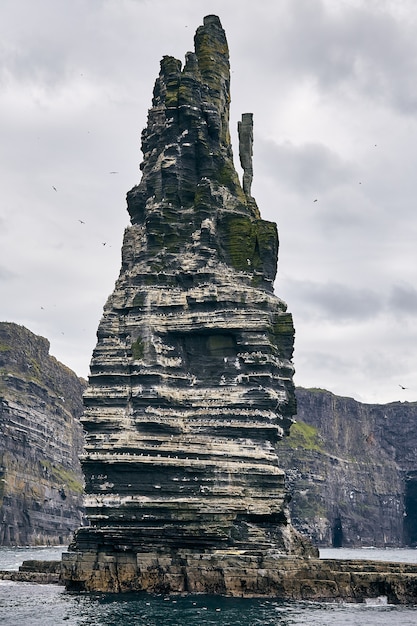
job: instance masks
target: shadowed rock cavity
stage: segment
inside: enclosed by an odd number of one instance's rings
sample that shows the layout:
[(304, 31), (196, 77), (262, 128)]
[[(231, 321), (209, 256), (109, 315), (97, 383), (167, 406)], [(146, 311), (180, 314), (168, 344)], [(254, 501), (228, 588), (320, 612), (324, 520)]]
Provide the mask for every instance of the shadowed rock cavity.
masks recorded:
[[(181, 589), (187, 576), (188, 559), (217, 554), (260, 553), (260, 566), (264, 554), (311, 554), (316, 552), (290, 525), (283, 472), (280, 468), (274, 444), (289, 430), (295, 410), (292, 357), (294, 332), (291, 314), (272, 290), (277, 266), (278, 242), (276, 224), (262, 220), (254, 199), (250, 197), (252, 129), (251, 115), (245, 114), (241, 127), (241, 156), (245, 174), (244, 191), (234, 167), (229, 132), (230, 79), (228, 45), (218, 17), (208, 15), (195, 34), (195, 51), (187, 53), (184, 67), (174, 57), (164, 56), (155, 86), (146, 129), (142, 132), (142, 180), (126, 195), (131, 222), (124, 235), (121, 273), (105, 307), (92, 360), (83, 421), (87, 434), (82, 464), (86, 482), (86, 508), (91, 527), (79, 530), (64, 563), (64, 577), (69, 587), (118, 591), (133, 589)], [(173, 579), (178, 575), (182, 581), (176, 588)]]

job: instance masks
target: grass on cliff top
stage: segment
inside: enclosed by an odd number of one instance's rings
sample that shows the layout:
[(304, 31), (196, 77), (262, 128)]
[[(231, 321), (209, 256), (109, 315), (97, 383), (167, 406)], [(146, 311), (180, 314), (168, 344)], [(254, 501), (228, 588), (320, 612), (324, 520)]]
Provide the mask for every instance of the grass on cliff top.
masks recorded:
[(300, 448), (320, 452), (324, 450), (321, 439), (316, 428), (301, 421), (296, 421), (291, 427), (289, 436), (285, 439), (285, 443), (293, 449)]

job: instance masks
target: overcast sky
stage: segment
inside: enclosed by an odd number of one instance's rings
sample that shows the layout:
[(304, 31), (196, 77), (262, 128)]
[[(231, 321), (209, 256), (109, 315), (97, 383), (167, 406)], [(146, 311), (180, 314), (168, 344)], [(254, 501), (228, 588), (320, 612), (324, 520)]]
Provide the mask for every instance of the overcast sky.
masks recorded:
[(12, 0), (0, 0), (0, 190), (0, 320), (16, 322), (51, 340), (51, 354), (86, 378), (103, 306), (119, 273), (123, 229), (129, 224), (125, 193), (140, 181), (140, 140), (162, 56), (168, 54), (183, 60), (186, 52), (193, 49), (193, 35), (207, 13), (219, 14), (229, 42), (232, 76), (232, 138), (234, 154), (238, 155), (236, 124), (242, 112), (254, 112), (254, 180), (252, 188), (263, 218), (277, 222), (280, 240), (276, 294), (287, 302), (296, 326), (295, 384), (306, 387), (319, 387), (366, 402), (415, 401), (417, 396), (417, 5), (415, 0)]

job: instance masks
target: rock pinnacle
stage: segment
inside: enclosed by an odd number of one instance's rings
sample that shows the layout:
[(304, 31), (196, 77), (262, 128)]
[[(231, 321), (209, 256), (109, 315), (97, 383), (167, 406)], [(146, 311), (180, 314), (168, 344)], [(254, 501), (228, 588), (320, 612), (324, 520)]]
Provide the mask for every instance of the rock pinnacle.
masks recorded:
[[(192, 559), (222, 550), (297, 553), (313, 549), (291, 528), (283, 472), (280, 468), (274, 445), (290, 427), (295, 409), (292, 356), (294, 328), (285, 303), (272, 293), (277, 266), (278, 242), (276, 225), (261, 219), (255, 201), (250, 197), (252, 131), (245, 117), (241, 127), (241, 151), (245, 180), (243, 190), (234, 167), (229, 131), (230, 79), (228, 45), (218, 17), (210, 15), (196, 31), (194, 52), (187, 52), (183, 69), (180, 61), (168, 55), (162, 59), (146, 127), (142, 134), (142, 180), (126, 195), (131, 222), (125, 233), (120, 275), (103, 311), (92, 360), (83, 421), (87, 436), (82, 464), (86, 483), (86, 504), (90, 527), (79, 529), (74, 542), (69, 586), (105, 590), (159, 589), (165, 575), (170, 581), (180, 563), (186, 573)], [(111, 556), (118, 574), (104, 565)], [(148, 573), (157, 564), (156, 579)]]

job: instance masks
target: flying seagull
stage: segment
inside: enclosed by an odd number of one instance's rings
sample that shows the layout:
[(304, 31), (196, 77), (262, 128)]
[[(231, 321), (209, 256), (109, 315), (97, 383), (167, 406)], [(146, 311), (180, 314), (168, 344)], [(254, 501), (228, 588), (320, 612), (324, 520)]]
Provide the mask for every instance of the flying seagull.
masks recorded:
[(404, 390), (408, 389), (408, 388), (403, 386), (400, 384), (399, 383), (400, 388)]
[(52, 186), (53, 189), (56, 193), (57, 191), (57, 190), (55, 186)]
[(85, 222), (80, 219), (77, 220), (82, 224), (85, 224)]

